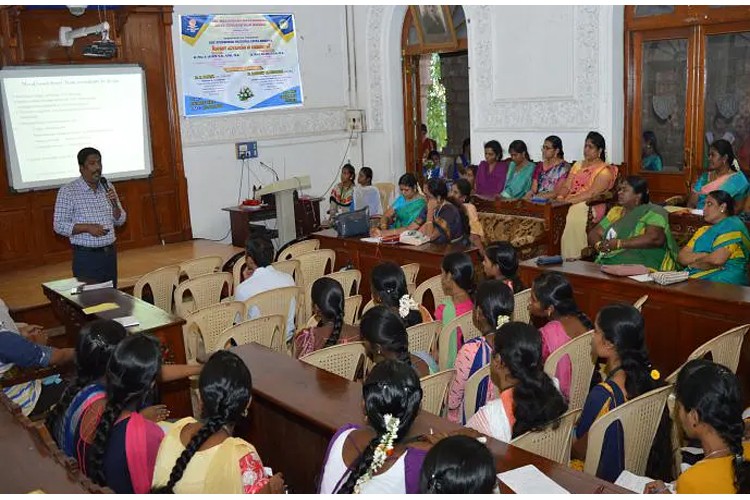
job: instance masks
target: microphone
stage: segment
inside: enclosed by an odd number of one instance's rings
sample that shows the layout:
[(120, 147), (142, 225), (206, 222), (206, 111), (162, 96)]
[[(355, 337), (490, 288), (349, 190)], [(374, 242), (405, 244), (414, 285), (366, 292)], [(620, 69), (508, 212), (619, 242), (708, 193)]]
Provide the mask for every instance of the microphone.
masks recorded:
[(275, 169), (274, 169), (263, 162), (264, 161), (259, 161), (260, 164), (269, 170), (274, 174), (276, 181), (280, 181), (279, 176)]
[[(107, 192), (110, 188), (110, 186), (107, 180), (104, 176), (100, 176), (100, 184)], [(110, 202), (114, 208), (117, 208), (117, 201), (113, 200), (110, 200)]]

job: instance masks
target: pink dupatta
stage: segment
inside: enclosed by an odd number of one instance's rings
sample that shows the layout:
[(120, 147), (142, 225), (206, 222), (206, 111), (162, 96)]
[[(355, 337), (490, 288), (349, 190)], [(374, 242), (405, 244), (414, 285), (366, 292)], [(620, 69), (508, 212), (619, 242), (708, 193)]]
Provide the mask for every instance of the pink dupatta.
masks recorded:
[(138, 413), (132, 413), (126, 428), (126, 440), (125, 444), (128, 470), (130, 474), (133, 489), (136, 494), (150, 493), (157, 454), (164, 434), (160, 427), (152, 422), (145, 419)]
[[(539, 330), (542, 338), (542, 360), (546, 361), (549, 355), (571, 339), (565, 331), (561, 322), (557, 321), (550, 321)], [(569, 395), (572, 373), (572, 366), (570, 358), (566, 354), (558, 363), (556, 368), (555, 375), (559, 382), (561, 391), (567, 400)]]

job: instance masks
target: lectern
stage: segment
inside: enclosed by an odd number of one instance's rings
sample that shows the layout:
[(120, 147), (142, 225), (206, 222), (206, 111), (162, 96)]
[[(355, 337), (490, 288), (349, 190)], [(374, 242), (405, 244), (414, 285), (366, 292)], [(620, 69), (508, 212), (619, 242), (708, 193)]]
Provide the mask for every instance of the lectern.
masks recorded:
[(275, 197), (277, 223), (279, 235), (279, 247), (297, 238), (296, 237), (296, 232), (293, 194), (294, 190), (309, 189), (311, 185), (309, 176), (303, 176), (299, 177), (294, 177), (276, 182), (268, 185), (255, 192), (256, 196), (260, 196), (273, 193)]

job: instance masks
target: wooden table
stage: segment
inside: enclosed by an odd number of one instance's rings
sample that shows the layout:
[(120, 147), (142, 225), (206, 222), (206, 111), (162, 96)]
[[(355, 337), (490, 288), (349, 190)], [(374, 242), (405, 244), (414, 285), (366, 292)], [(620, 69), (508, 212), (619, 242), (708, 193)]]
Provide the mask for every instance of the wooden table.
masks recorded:
[[(362, 387), (360, 383), (347, 380), (256, 344), (247, 344), (232, 349), (249, 366), (253, 379), (253, 399), (248, 417), (236, 427), (235, 434), (247, 440), (255, 446), (264, 464), (277, 472), (281, 472), (293, 493), (316, 493), (318, 481), (328, 443), (337, 429), (348, 423), (366, 425), (362, 407)], [(612, 493), (625, 492), (619, 487), (499, 441), (488, 439), (488, 446), (495, 457), (498, 473), (529, 464), (533, 464), (571, 493)], [(431, 428), (436, 433), (455, 431), (459, 426), (429, 413), (421, 412), (412, 427), (410, 436), (429, 434)]]
[[(643, 309), (646, 326), (646, 340), (652, 362), (666, 376), (681, 365), (695, 348), (719, 334), (735, 326), (750, 323), (750, 287), (746, 287), (698, 280), (692, 280), (668, 286), (662, 286), (655, 283), (642, 283), (623, 277), (615, 277), (601, 272), (598, 264), (580, 261), (568, 262), (555, 266), (537, 266), (533, 259), (522, 263), (520, 267), (521, 279), (527, 284), (531, 284), (536, 276), (546, 271), (562, 272), (572, 285), (579, 307), (593, 319), (598, 311), (607, 304), (618, 302), (632, 303), (640, 297), (647, 294), (649, 298)], [(750, 380), (750, 336), (746, 336), (743, 346), (738, 373), (740, 380)], [(749, 400), (746, 386), (745, 401)]]
[[(171, 364), (186, 364), (186, 356), (182, 330), (184, 319), (166, 312), (155, 306), (116, 289), (111, 288), (89, 291), (73, 295), (70, 290), (76, 285), (76, 280), (72, 278), (42, 284), (45, 296), (49, 299), (55, 315), (65, 326), (69, 345), (74, 347), (77, 343), (78, 333), (82, 325), (94, 319), (111, 319), (127, 316), (135, 316), (141, 324), (127, 329), (129, 333), (143, 333), (155, 336), (160, 342), (164, 362)], [(193, 414), (189, 394), (189, 382), (185, 380), (159, 384), (162, 402), (168, 406), (174, 416), (178, 417)], [(119, 308), (88, 316), (82, 312), (84, 308), (107, 302), (118, 303)]]
[[(255, 209), (249, 209), (241, 205), (222, 208), (222, 210), (230, 213), (230, 222), (233, 245), (244, 248), (249, 232), (251, 222), (258, 222), (277, 218), (275, 205), (269, 204), (261, 208)], [(296, 199), (294, 205), (295, 221), (297, 237), (305, 236), (320, 229), (320, 202), (323, 198), (311, 198), (309, 199)]]
[(417, 279), (418, 283), (435, 276), (441, 274), (441, 264), (445, 255), (455, 252), (467, 252), (473, 259), (475, 266), (481, 264), (478, 249), (472, 245), (468, 247), (461, 244), (427, 244), (419, 246), (414, 246), (399, 244), (380, 244), (364, 242), (358, 237), (350, 238), (340, 238), (332, 228), (311, 234), (320, 241), (320, 249), (334, 249), (336, 253), (335, 269), (337, 270), (349, 264), (362, 272), (362, 280), (359, 293), (363, 296), (363, 304), (367, 303), (371, 297), (370, 275), (373, 268), (379, 263), (385, 261), (393, 261), (400, 265), (417, 262), (421, 265)]

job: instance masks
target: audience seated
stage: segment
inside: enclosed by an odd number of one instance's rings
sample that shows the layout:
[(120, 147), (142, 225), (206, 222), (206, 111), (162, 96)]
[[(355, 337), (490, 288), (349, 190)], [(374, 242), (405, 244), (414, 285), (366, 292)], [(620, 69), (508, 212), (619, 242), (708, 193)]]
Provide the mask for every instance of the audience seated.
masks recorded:
[(478, 167), (472, 164), (473, 165), (468, 165), (465, 171), (461, 176), (461, 178), (466, 179), (469, 183), (471, 187), (471, 195), (475, 194), (475, 184)]
[(403, 269), (397, 264), (393, 262), (382, 262), (373, 267), (370, 278), (372, 299), (375, 304), (383, 305), (398, 313), (407, 328), (425, 322), (433, 321), (430, 313), (421, 305), (416, 303), (408, 292), (406, 279)]
[(341, 213), (350, 211), (353, 207), (353, 199), (355, 184), (355, 169), (351, 164), (347, 163), (342, 168), (340, 179), (341, 181), (332, 190), (329, 199), (330, 206), (328, 214), (333, 217)]
[(649, 171), (659, 172), (663, 171), (663, 160), (658, 150), (656, 134), (652, 130), (647, 130), (642, 133), (641, 164), (642, 170)]
[[(606, 163), (605, 149), (606, 145), (603, 136), (597, 132), (591, 131), (586, 138), (584, 148), (584, 160), (573, 165), (565, 182), (558, 195), (556, 200), (568, 202), (572, 205), (569, 209), (564, 230), (561, 241), (561, 248), (562, 256), (566, 258), (579, 258), (587, 243), (586, 227), (588, 219), (589, 207), (586, 203), (611, 189), (616, 177), (612, 167)], [(594, 222), (598, 222), (604, 215), (604, 205), (596, 205), (594, 209)]]
[(375, 364), (387, 359), (396, 359), (410, 365), (417, 373), (420, 378), (438, 372), (438, 365), (427, 352), (410, 353), (408, 349), (408, 336), (402, 319), (390, 309), (381, 305), (368, 310), (362, 318), (360, 325), (361, 334), (368, 356)]
[(482, 241), (484, 237), (484, 231), (481, 223), (479, 219), (477, 210), (474, 204), (470, 202), (472, 187), (470, 182), (467, 179), (461, 178), (455, 181), (451, 188), (449, 196), (454, 202), (462, 206), (468, 220), (469, 239), (479, 250), (480, 254), (484, 254), (484, 250)]
[[(690, 494), (750, 494), (750, 443), (743, 442), (742, 397), (739, 381), (735, 375), (725, 367), (708, 360), (691, 360), (681, 369), (675, 386), (676, 412), (679, 424), (687, 437), (699, 441), (704, 452), (704, 458), (683, 472), (676, 480), (676, 492)], [(659, 493), (666, 490), (664, 483), (657, 480), (647, 485), (643, 493)]]
[(422, 467), (420, 483), (420, 494), (488, 494), (495, 493), (497, 489), (496, 471), (493, 456), (484, 444), (471, 437), (460, 435), (455, 435), (442, 439), (430, 449), (426, 456)]
[[(441, 285), (447, 297), (436, 307), (435, 314), (436, 319), (446, 325), (455, 318), (474, 309), (471, 297), (474, 290), (474, 270), (471, 257), (464, 253), (457, 252), (446, 255), (443, 259), (442, 264)], [(456, 354), (463, 343), (463, 335), (460, 328), (451, 334), (448, 346), (440, 346), (440, 349), (449, 349), (448, 362), (448, 368), (453, 367), (456, 358)]]
[(486, 249), (482, 264), (486, 279), (499, 280), (508, 286), (513, 293), (518, 293), (526, 288), (518, 275), (518, 270), (519, 264), (517, 252), (514, 246), (506, 241), (497, 241), (489, 244)]
[(750, 257), (750, 234), (742, 220), (734, 215), (734, 200), (725, 190), (711, 191), (705, 198), (704, 213), (704, 220), (709, 224), (698, 229), (686, 246), (680, 251), (678, 259), (681, 265), (686, 266), (692, 278), (738, 285), (749, 285), (747, 268)]
[(538, 162), (533, 173), (531, 188), (525, 195), (525, 199), (529, 200), (534, 199), (555, 199), (560, 193), (560, 191), (566, 180), (571, 166), (564, 158), (563, 144), (560, 138), (554, 134), (546, 138), (542, 147), (542, 161)]
[(424, 164), (423, 169), (423, 177), (426, 179), (435, 179), (444, 177), (444, 173), (441, 164), (441, 157), (439, 152), (435, 150), (431, 150), (427, 160)]
[(559, 390), (557, 382), (552, 380), (543, 370), (541, 334), (531, 325), (517, 322), (510, 322), (499, 327), (494, 337), (494, 350), (490, 367), (491, 380), (499, 391), (499, 397), (481, 408), (468, 422), (467, 426), (501, 441), (508, 442), (512, 439), (530, 431), (540, 431), (564, 414), (567, 410), (567, 404)]
[(504, 188), (500, 194), (501, 198), (508, 200), (513, 200), (523, 198), (526, 193), (530, 190), (532, 182), (532, 177), (535, 170), (535, 164), (531, 161), (526, 144), (520, 140), (514, 140), (509, 146), (509, 150), (511, 157)]
[[(455, 359), (455, 376), (450, 386), (448, 394), (448, 406), (447, 419), (457, 423), (466, 423), (466, 417), (464, 410), (465, 389), (466, 381), (475, 373), (490, 362), (494, 337), (497, 330), (501, 325), (510, 320), (514, 307), (514, 298), (510, 289), (498, 280), (488, 280), (480, 284), (477, 290), (473, 312), (472, 321), (482, 335), (472, 339), (461, 346)], [(477, 407), (481, 407), (496, 396), (489, 385), (489, 381), (485, 379), (479, 385), (477, 392)]]
[(687, 201), (688, 207), (702, 209), (704, 208), (707, 195), (713, 191), (720, 190), (727, 192), (735, 201), (740, 201), (746, 196), (749, 184), (745, 175), (741, 170), (734, 154), (731, 143), (724, 139), (719, 139), (710, 144), (708, 159), (708, 168), (698, 179), (694, 185)]
[[(606, 379), (593, 388), (586, 399), (581, 416), (574, 430), (573, 458), (584, 460), (588, 441), (588, 430), (596, 419), (622, 404), (660, 386), (658, 371), (652, 369), (645, 344), (643, 316), (633, 306), (626, 304), (611, 304), (601, 309), (595, 321), (595, 329), (592, 341), (592, 355), (606, 360)], [(597, 476), (608, 481), (615, 481), (624, 469), (624, 436), (620, 423), (614, 423), (605, 433)], [(671, 473), (671, 448), (669, 440), (669, 418), (666, 410), (656, 435), (649, 458), (646, 475), (653, 478), (668, 479)]]
[(431, 242), (442, 244), (462, 241), (469, 235), (469, 221), (462, 205), (456, 200), (449, 198), (447, 184), (442, 178), (431, 178), (425, 185), (425, 192), (429, 201), (434, 207), (434, 211), (420, 231), (427, 235)]
[(406, 173), (400, 177), (398, 184), (401, 193), (383, 215), (378, 228), (374, 228), (371, 232), (372, 236), (389, 236), (409, 230), (417, 230), (424, 224), (427, 218), (427, 203), (425, 197), (419, 193), (416, 179), (412, 173)]
[(475, 193), (480, 196), (492, 198), (498, 197), (504, 189), (508, 171), (508, 162), (502, 161), (503, 149), (499, 142), (495, 140), (491, 140), (484, 145), (485, 160), (478, 165), (474, 183)]
[(464, 176), (471, 163), (470, 158), (470, 138), (467, 137), (463, 140), (461, 150), (462, 152), (454, 159), (453, 168), (448, 177), (453, 181), (455, 181)]
[(371, 168), (367, 167), (361, 167), (357, 180), (359, 185), (355, 187), (353, 196), (354, 210), (359, 210), (368, 207), (370, 216), (382, 215), (383, 211), (381, 204), (380, 192), (376, 187), (372, 186), (373, 173)]
[[(594, 328), (589, 318), (578, 308), (572, 287), (564, 276), (559, 273), (549, 272), (539, 276), (533, 281), (529, 305), (529, 312), (532, 317), (545, 320), (546, 324), (540, 328), (540, 332), (542, 340), (542, 358), (543, 362), (556, 350), (570, 340), (583, 334)], [(561, 391), (565, 397), (569, 398), (572, 370), (570, 358), (566, 355), (558, 363), (555, 375), (559, 382)]]
[(228, 493), (283, 493), (285, 488), (281, 472), (269, 478), (254, 447), (244, 440), (232, 436), (234, 425), (247, 413), (251, 400), (252, 382), (250, 372), (244, 362), (236, 355), (227, 351), (218, 351), (211, 356), (200, 375), (199, 382), (202, 417), (200, 422), (189, 416), (173, 424), (160, 444), (153, 474), (153, 485), (156, 493), (200, 493), (205, 494)]
[(319, 492), (323, 494), (339, 493), (352, 494), (419, 493), (421, 467), (427, 451), (415, 442), (409, 442), (406, 437), (419, 412), (422, 394), (419, 378), (414, 370), (407, 364), (391, 359), (377, 364), (363, 383), (364, 410), (369, 426), (365, 427), (348, 424), (339, 429), (331, 440), (324, 460)]
[(359, 340), (360, 336), (358, 327), (344, 323), (344, 301), (345, 295), (341, 284), (332, 278), (322, 277), (314, 281), (311, 291), (312, 308), (314, 317), (318, 325), (301, 330), (294, 338), (295, 346), (295, 355), (299, 358), (322, 348), (329, 347), (339, 344)]
[(668, 213), (662, 207), (649, 202), (649, 192), (647, 182), (643, 177), (629, 176), (620, 185), (618, 191), (618, 205), (610, 210), (607, 214), (588, 234), (588, 242), (599, 254), (596, 259), (597, 263), (610, 265), (625, 264), (641, 264), (654, 271), (667, 271), (675, 269), (679, 249), (670, 229)]

